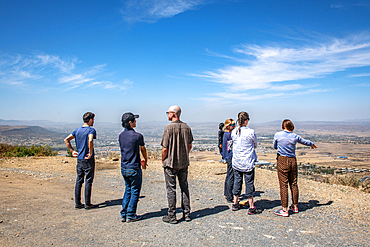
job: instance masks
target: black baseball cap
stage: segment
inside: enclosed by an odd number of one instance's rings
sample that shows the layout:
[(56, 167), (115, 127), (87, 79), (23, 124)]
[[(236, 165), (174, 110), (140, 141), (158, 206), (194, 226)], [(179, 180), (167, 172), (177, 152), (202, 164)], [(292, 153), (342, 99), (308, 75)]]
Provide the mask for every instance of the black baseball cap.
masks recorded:
[(134, 115), (133, 113), (129, 112), (126, 112), (128, 113), (124, 113), (122, 116), (122, 123), (128, 123), (129, 121), (134, 122), (135, 118), (139, 118), (139, 115)]

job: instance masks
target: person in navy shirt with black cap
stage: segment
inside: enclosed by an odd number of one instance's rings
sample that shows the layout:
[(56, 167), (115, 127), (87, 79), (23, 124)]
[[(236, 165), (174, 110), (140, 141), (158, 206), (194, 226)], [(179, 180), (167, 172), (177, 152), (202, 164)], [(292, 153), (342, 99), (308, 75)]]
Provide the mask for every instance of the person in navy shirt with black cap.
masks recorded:
[[(147, 165), (147, 152), (145, 146), (143, 135), (135, 131), (136, 123), (136, 118), (139, 118), (139, 115), (134, 115), (133, 113), (129, 112), (122, 115), (122, 126), (124, 129), (119, 136), (119, 142), (121, 153), (121, 173), (125, 181), (125, 192), (122, 200), (121, 221), (124, 222), (130, 222), (139, 220), (142, 218), (136, 214), (137, 206), (139, 199), (142, 183), (142, 172), (141, 168), (146, 169)], [(144, 159), (141, 161), (140, 154), (140, 150)]]

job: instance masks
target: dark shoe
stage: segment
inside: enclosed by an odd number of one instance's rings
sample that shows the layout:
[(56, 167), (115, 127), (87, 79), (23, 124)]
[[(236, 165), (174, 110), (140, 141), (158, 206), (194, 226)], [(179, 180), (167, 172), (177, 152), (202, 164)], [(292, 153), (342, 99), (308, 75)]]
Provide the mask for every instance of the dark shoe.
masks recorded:
[(126, 222), (126, 217), (121, 216), (121, 222)]
[(187, 222), (191, 221), (191, 219), (190, 214), (183, 214), (183, 219)]
[(255, 208), (249, 208), (248, 213), (250, 215), (258, 214), (262, 213), (262, 210), (257, 208), (258, 207), (253, 207)]
[(85, 206), (85, 210), (89, 210), (92, 209), (100, 207), (97, 205), (90, 204), (92, 205)]
[(177, 224), (177, 220), (175, 216), (173, 217), (167, 216), (163, 216), (162, 221), (166, 223), (175, 224)]
[(232, 200), (225, 199), (227, 200), (227, 203), (234, 203), (234, 201)]
[(232, 211), (236, 211), (242, 208), (243, 207), (239, 204), (232, 204)]
[(129, 222), (127, 223), (137, 221), (142, 219), (142, 217), (138, 215), (135, 214), (135, 215), (131, 217), (127, 217), (126, 222)]
[(79, 204), (81, 205), (77, 205), (76, 204), (75, 209), (81, 209), (85, 207), (85, 205), (83, 204)]
[(289, 210), (287, 211), (290, 211), (292, 213), (298, 213), (299, 212), (298, 207), (294, 208), (291, 206), (289, 206)]

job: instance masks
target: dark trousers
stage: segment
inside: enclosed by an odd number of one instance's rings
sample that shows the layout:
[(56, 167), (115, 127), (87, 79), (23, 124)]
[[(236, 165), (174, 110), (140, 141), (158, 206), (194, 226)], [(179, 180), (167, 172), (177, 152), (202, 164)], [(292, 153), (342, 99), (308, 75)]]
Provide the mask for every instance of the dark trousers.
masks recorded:
[(296, 205), (298, 204), (299, 190), (298, 192), (297, 178), (298, 174), (296, 158), (294, 157), (279, 156), (277, 159), (277, 167), (278, 177), (280, 188), (280, 192), (282, 207), (287, 208), (288, 206), (288, 183), (291, 190), (292, 199), (292, 203)]
[(224, 159), (223, 156), (222, 148), (219, 147), (219, 152), (222, 157), (222, 159)]
[(176, 217), (176, 177), (178, 178), (181, 191), (181, 206), (184, 214), (190, 214), (190, 198), (187, 179), (188, 175), (188, 168), (178, 170), (166, 167), (164, 167), (164, 173), (166, 185), (168, 204), (168, 217)]
[(234, 170), (234, 182), (233, 195), (241, 196), (240, 195), (242, 190), (243, 178), (243, 174), (246, 186), (246, 197), (251, 198), (249, 197), (253, 197), (255, 189), (254, 184), (255, 169), (251, 170), (253, 171), (246, 172), (242, 172), (237, 170)]
[(92, 185), (94, 177), (95, 163), (94, 157), (93, 157), (89, 159), (78, 159), (77, 161), (77, 165), (76, 169), (77, 173), (77, 177), (75, 187), (75, 202), (76, 206), (82, 205), (81, 204), (81, 189), (85, 179), (86, 179), (85, 190), (85, 205), (91, 205), (91, 193)]
[(231, 201), (233, 200), (233, 196), (234, 178), (234, 170), (232, 166), (232, 159), (226, 159), (227, 167), (227, 174), (225, 179), (224, 190), (224, 194), (227, 200)]

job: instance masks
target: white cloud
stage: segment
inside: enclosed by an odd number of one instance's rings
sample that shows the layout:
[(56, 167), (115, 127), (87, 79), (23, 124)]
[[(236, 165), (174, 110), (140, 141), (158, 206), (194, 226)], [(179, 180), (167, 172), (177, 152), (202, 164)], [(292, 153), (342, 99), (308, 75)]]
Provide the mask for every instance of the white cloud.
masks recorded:
[(162, 18), (170, 18), (185, 11), (194, 9), (195, 7), (209, 2), (209, 0), (126, 0), (122, 12), (125, 21), (130, 22), (154, 22)]
[(344, 5), (342, 4), (336, 3), (334, 3), (330, 5), (330, 8), (344, 8)]
[(361, 74), (355, 74), (349, 76), (351, 77), (366, 77), (370, 76), (370, 73), (363, 73)]
[[(229, 59), (235, 64), (222, 67), (218, 69), (205, 71), (201, 73), (191, 75), (219, 83), (224, 84), (227, 93), (214, 94), (201, 100), (212, 101), (213, 97), (220, 99), (236, 99), (245, 101), (276, 97), (285, 97), (289, 95), (294, 95), (316, 93), (324, 92), (328, 90), (317, 84), (306, 84), (300, 80), (326, 77), (326, 75), (352, 68), (359, 67), (370, 66), (370, 35), (365, 33), (361, 35), (348, 37), (345, 39), (335, 39), (333, 38), (329, 41), (298, 47), (289, 47), (276, 45), (272, 46), (242, 45), (234, 49), (235, 56), (233, 57), (218, 54), (207, 51), (209, 55)], [(370, 74), (358, 74), (351, 77), (365, 76), (369, 76)], [(246, 93), (253, 89), (252, 97), (250, 93)], [(275, 93), (283, 90), (284, 94)]]
[(34, 60), (35, 63), (40, 66), (47, 66), (49, 65), (55, 68), (61, 69), (60, 70), (60, 71), (65, 72), (69, 72), (74, 69), (75, 65), (77, 61), (77, 58), (71, 58), (73, 59), (68, 58), (63, 60), (58, 56), (43, 54), (39, 54), (34, 57), (38, 60)]
[(78, 69), (75, 65), (82, 63), (76, 58), (71, 58), (67, 57), (63, 58), (55, 55), (50, 55), (42, 53), (37, 53), (24, 55), (16, 54), (10, 54), (0, 53), (0, 83), (12, 86), (20, 86), (24, 87), (32, 85), (34, 87), (40, 86), (38, 87), (58, 88), (58, 84), (64, 84), (63, 88), (70, 88), (85, 87), (98, 86), (104, 89), (112, 89), (110, 88), (125, 89), (121, 85), (117, 85), (110, 81), (98, 79), (102, 77), (109, 77), (109, 75), (104, 74), (106, 64), (97, 65), (86, 69)]
[[(238, 93), (250, 90), (262, 90), (269, 93), (261, 95), (264, 97), (280, 96), (270, 91), (298, 91), (310, 88), (318, 87), (320, 85), (305, 85), (299, 82), (304, 79), (320, 78), (330, 74), (352, 68), (359, 67), (370, 66), (370, 35), (362, 34), (364, 35), (353, 36), (346, 39), (332, 39), (330, 42), (300, 47), (269, 46), (247, 45), (240, 46), (233, 50), (237, 57), (231, 58), (231, 61), (236, 64), (223, 67), (218, 69), (205, 71), (199, 74), (191, 74), (195, 76), (226, 85), (226, 89), (232, 94), (234, 98), (242, 99)], [(259, 99), (259, 95), (247, 99)], [(221, 93), (220, 97), (228, 98)], [(218, 56), (228, 58), (229, 56)], [(367, 76), (367, 74), (363, 74), (360, 76)], [(295, 83), (288, 83), (293, 80)], [(304, 91), (307, 92), (315, 92), (313, 91)]]
[(356, 84), (356, 86), (363, 87), (370, 87), (370, 83), (362, 83), (360, 84)]

